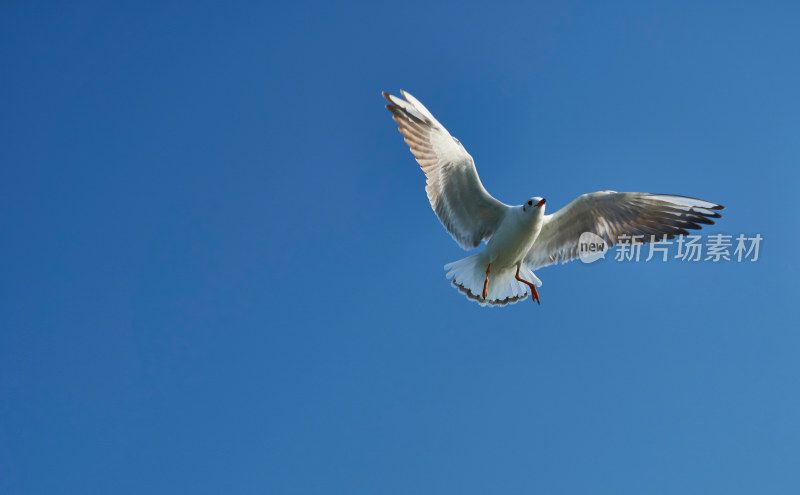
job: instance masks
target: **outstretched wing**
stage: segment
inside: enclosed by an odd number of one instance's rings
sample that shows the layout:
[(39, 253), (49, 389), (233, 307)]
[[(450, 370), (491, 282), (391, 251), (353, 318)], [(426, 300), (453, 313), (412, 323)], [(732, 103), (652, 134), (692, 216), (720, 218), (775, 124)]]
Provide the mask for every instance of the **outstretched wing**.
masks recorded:
[(448, 132), (417, 99), (408, 93), (401, 91), (405, 100), (387, 93), (382, 93), (389, 103), (386, 107), (393, 113), (393, 117), (417, 161), (426, 175), (427, 181), (426, 191), (432, 207), (441, 222), (458, 244), (465, 249), (477, 247), (482, 240), (488, 240), (498, 227), (509, 207), (492, 197), (484, 188), (479, 178), (472, 158), (457, 139), (451, 136)]
[(542, 230), (525, 259), (530, 269), (534, 269), (560, 261), (565, 262), (578, 257), (578, 242), (582, 233), (591, 232), (603, 238), (610, 247), (617, 244), (620, 235), (643, 235), (641, 241), (649, 242), (653, 235), (659, 241), (665, 234), (669, 240), (677, 235), (686, 235), (690, 229), (700, 229), (702, 224), (714, 224), (713, 218), (722, 217), (717, 211), (725, 207), (710, 202), (683, 196), (641, 193), (620, 193), (612, 191), (601, 191), (583, 195), (552, 215), (545, 215)]

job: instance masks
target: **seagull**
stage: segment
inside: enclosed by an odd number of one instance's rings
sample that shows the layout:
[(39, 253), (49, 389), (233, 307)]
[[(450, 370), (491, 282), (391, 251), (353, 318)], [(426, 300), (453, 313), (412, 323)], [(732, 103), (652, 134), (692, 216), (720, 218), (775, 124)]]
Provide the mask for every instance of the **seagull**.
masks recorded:
[(415, 97), (401, 89), (402, 98), (383, 92), (389, 110), (427, 179), (426, 192), (431, 205), (439, 220), (457, 243), (465, 250), (476, 248), (485, 240), (485, 250), (444, 266), (447, 279), (468, 298), (484, 306), (502, 306), (524, 300), (530, 292), (532, 301), (541, 302), (537, 289), (543, 283), (532, 271), (559, 262), (563, 263), (579, 257), (579, 240), (586, 231), (598, 235), (609, 247), (634, 236), (642, 236), (644, 241), (670, 239), (677, 235), (687, 235), (689, 230), (713, 224), (723, 206), (711, 202), (685, 196), (629, 192), (601, 191), (582, 195), (554, 214), (545, 215), (545, 198), (534, 196), (521, 205), (509, 206), (492, 197), (482, 185), (473, 160), (459, 140), (452, 136)]

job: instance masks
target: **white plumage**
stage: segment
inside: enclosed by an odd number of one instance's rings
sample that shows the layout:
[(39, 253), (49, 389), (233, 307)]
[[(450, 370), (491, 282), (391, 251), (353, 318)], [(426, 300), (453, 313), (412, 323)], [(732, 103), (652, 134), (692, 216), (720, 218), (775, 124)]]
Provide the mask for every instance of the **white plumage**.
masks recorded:
[(464, 249), (476, 248), (486, 240), (486, 249), (445, 266), (447, 277), (467, 297), (483, 305), (503, 305), (524, 299), (529, 293), (538, 302), (536, 287), (543, 285), (532, 270), (560, 261), (565, 262), (578, 257), (578, 240), (583, 232), (592, 232), (603, 238), (610, 247), (615, 244), (621, 235), (644, 235), (644, 241), (649, 241), (651, 235), (670, 238), (713, 223), (712, 218), (719, 218), (722, 206), (704, 200), (674, 195), (604, 191), (583, 195), (552, 215), (544, 215), (545, 200), (538, 197), (531, 198), (523, 205), (509, 206), (492, 197), (482, 185), (471, 157), (460, 142), (447, 131), (420, 102), (407, 92), (401, 92), (404, 99), (383, 92), (383, 96), (390, 102), (387, 106), (427, 178), (427, 194), (433, 210), (452, 237)]

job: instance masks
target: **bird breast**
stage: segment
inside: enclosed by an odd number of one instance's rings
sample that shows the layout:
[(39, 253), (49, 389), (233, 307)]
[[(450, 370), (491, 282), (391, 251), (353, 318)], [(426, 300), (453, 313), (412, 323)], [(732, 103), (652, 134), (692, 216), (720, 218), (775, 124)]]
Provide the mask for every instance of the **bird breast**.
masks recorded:
[(490, 262), (497, 266), (513, 266), (520, 262), (525, 256), (533, 244), (541, 230), (543, 216), (538, 214), (530, 215), (520, 211), (511, 211), (505, 218), (487, 244), (487, 250)]

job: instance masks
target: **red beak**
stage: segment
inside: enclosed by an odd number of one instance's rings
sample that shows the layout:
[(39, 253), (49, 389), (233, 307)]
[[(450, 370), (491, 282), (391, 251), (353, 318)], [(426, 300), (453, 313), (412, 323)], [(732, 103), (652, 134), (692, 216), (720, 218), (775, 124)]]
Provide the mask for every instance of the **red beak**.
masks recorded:
[(546, 200), (545, 199), (541, 199), (536, 205), (537, 207), (541, 207), (541, 206), (545, 205)]

